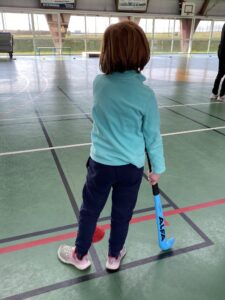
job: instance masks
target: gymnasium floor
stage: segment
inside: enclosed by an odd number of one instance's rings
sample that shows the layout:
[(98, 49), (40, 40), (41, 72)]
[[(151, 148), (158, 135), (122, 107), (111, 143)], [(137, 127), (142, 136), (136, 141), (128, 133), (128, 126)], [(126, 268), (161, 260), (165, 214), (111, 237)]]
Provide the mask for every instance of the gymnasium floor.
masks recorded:
[[(190, 57), (172, 55), (174, 56), (154, 56), (144, 72), (147, 78), (146, 83), (153, 88), (157, 96), (161, 117), (161, 131), (164, 143), (167, 171), (161, 178), (160, 183), (161, 195), (167, 222), (166, 232), (168, 237), (175, 237), (176, 241), (173, 251), (161, 253), (157, 244), (156, 227), (151, 189), (144, 175), (126, 246), (128, 251), (119, 272), (110, 274), (105, 271), (105, 264), (107, 252), (108, 229), (104, 240), (93, 245), (90, 252), (92, 267), (88, 271), (82, 272), (59, 262), (56, 255), (58, 246), (63, 243), (73, 244), (74, 233), (77, 229), (78, 209), (81, 203), (82, 188), (86, 174), (85, 164), (89, 154), (90, 142), (92, 94), (92, 82), (98, 71), (98, 59), (83, 59), (79, 57), (18, 57), (11, 62), (6, 58), (0, 58), (0, 251), (0, 299), (62, 300), (66, 299), (99, 300), (129, 299), (188, 300), (210, 300), (225, 299), (225, 173), (225, 103), (209, 101), (209, 97), (217, 69), (217, 56), (194, 55)], [(98, 225), (107, 227), (110, 221), (110, 201), (108, 201)]]

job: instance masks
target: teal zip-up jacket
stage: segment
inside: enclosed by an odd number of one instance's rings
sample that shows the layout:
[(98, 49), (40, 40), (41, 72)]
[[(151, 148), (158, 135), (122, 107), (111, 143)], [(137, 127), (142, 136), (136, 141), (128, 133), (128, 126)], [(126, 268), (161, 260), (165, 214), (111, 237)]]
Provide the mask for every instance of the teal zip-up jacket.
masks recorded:
[(139, 168), (144, 166), (145, 158), (145, 148), (147, 149), (150, 159), (152, 167), (152, 171), (158, 175), (165, 171), (165, 166), (162, 141), (160, 133), (160, 119), (156, 99), (153, 91), (142, 82), (146, 79), (142, 74), (135, 71), (127, 71), (123, 73), (116, 72), (109, 75), (101, 74), (96, 77), (93, 84), (93, 96), (94, 100), (92, 112), (93, 122), (93, 127), (91, 136), (92, 142), (90, 157), (95, 161), (106, 165), (117, 166), (128, 164), (132, 164)]

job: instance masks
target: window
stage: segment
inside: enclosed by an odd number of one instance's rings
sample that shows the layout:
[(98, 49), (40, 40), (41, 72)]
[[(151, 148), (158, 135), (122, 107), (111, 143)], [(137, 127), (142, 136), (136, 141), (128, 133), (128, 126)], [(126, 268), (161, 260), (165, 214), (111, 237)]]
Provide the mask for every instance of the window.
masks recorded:
[(115, 24), (119, 22), (119, 18), (115, 17), (111, 17), (110, 20), (110, 24)]
[(83, 16), (71, 16), (70, 19), (68, 28), (68, 32), (70, 32), (70, 34), (84, 34), (85, 32), (85, 17)]
[(222, 28), (224, 24), (224, 21), (216, 21), (214, 22), (213, 31), (212, 38), (215, 40), (220, 40), (221, 36)]
[(197, 27), (193, 35), (192, 50), (192, 52), (199, 53), (204, 53), (208, 52), (208, 47), (211, 30), (212, 22), (207, 20), (200, 20), (196, 19), (195, 23), (197, 26)]
[(34, 21), (34, 26), (35, 34), (38, 35), (40, 34), (41, 35), (49, 34), (49, 27), (47, 22), (46, 17), (47, 16), (39, 14), (35, 14), (33, 15)]
[(152, 35), (153, 31), (153, 19), (147, 19), (141, 18), (139, 24), (139, 26), (143, 29), (146, 34), (149, 33), (151, 33)]
[(96, 33), (104, 33), (104, 32), (109, 25), (109, 17), (97, 17), (95, 18), (96, 26)]
[(80, 53), (85, 51), (85, 38), (86, 40), (85, 31), (85, 17), (83, 16), (71, 16), (70, 19), (68, 28), (67, 33), (65, 39), (63, 43), (63, 47), (70, 47), (71, 49), (71, 53), (75, 54)]
[(18, 32), (31, 31), (31, 26), (28, 14), (7, 13), (4, 13), (3, 16), (4, 17), (5, 29), (8, 31)]
[(3, 29), (3, 16), (1, 12), (0, 14), (0, 31), (4, 30)]
[(174, 29), (175, 20), (173, 19), (155, 19), (154, 34), (153, 52), (164, 52), (166, 53), (171, 52), (172, 42), (173, 35)]
[(33, 44), (33, 35), (32, 30), (31, 19), (29, 14), (21, 13), (3, 13), (3, 19), (5, 27), (5, 31), (8, 31), (12, 33), (14, 37), (14, 52), (18, 54), (33, 54), (34, 49)]
[(224, 25), (224, 21), (215, 21), (213, 25), (212, 38), (210, 46), (210, 52), (217, 52), (219, 43), (221, 38), (221, 34), (223, 25)]

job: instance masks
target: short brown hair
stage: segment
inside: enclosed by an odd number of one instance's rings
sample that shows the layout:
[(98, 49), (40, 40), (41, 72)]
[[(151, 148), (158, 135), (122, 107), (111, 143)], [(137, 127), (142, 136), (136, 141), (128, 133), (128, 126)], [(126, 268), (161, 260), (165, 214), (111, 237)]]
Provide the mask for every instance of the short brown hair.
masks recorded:
[(123, 72), (127, 70), (135, 70), (138, 72), (142, 70), (149, 60), (150, 54), (149, 44), (145, 34), (141, 27), (135, 23), (130, 21), (124, 21), (111, 25), (107, 28), (104, 34), (103, 39), (102, 49), (100, 57), (100, 68), (104, 74), (110, 74), (114, 72)]

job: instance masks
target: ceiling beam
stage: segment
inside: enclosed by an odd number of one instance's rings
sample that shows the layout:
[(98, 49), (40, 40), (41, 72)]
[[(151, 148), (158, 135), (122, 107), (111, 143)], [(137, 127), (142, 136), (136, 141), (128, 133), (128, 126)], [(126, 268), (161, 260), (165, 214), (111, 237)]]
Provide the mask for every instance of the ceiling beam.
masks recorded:
[(208, 7), (210, 2), (212, 1), (210, 0), (204, 0), (204, 1), (200, 10), (198, 14), (198, 15), (203, 16), (204, 16), (206, 11)]
[[(198, 14), (200, 16), (204, 16), (207, 11), (207, 9), (211, 0), (204, 0), (204, 1)], [(195, 20), (194, 31), (196, 30), (199, 23), (200, 23), (200, 19), (197, 19)]]

